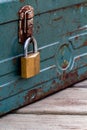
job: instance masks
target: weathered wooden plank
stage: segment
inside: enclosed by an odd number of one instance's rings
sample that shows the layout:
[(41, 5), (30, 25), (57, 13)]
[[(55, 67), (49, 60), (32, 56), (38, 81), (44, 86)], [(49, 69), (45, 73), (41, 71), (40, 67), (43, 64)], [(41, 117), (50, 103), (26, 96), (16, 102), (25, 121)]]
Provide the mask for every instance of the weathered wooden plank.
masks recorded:
[(87, 80), (83, 81), (74, 85), (75, 87), (80, 89), (81, 88), (87, 88)]
[(0, 130), (87, 130), (87, 116), (77, 116), (69, 115), (71, 116), (63, 115), (30, 115), (32, 114), (26, 115), (27, 114), (23, 115), (19, 114), (20, 115), (14, 114), (13, 115), (9, 115), (0, 119)]
[(87, 88), (85, 87), (86, 88), (82, 87), (84, 88), (79, 88), (80, 84), (84, 86), (84, 83), (86, 87), (87, 86), (86, 83), (87, 85), (87, 80), (84, 82), (80, 83), (76, 85), (74, 86), (76, 87), (69, 88), (60, 92), (50, 96), (51, 97), (48, 97), (43, 100), (37, 102), (28, 106), (18, 110), (19, 111), (14, 111), (17, 113), (23, 113), (30, 114), (28, 113), (37, 114), (49, 114), (47, 113), (52, 114), (78, 114), (83, 115), (87, 114)]

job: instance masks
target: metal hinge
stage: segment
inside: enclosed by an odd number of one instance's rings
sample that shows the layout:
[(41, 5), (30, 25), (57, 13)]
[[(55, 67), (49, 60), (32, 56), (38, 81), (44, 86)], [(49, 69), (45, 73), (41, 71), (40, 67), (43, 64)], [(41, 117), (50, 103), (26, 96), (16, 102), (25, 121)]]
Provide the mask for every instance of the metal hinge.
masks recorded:
[(34, 11), (33, 7), (29, 6), (31, 5), (27, 5), (23, 7), (19, 10), (19, 41), (20, 43), (24, 43), (27, 38), (32, 36), (33, 34), (33, 23)]

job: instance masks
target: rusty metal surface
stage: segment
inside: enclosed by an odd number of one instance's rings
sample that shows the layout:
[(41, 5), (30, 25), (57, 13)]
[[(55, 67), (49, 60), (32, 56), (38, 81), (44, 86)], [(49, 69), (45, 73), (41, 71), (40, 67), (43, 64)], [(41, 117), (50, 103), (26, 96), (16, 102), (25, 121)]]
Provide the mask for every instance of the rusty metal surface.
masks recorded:
[(48, 91), (44, 91), (45, 88), (47, 88), (47, 86), (42, 87), (34, 89), (33, 88), (30, 92), (29, 90), (27, 94), (25, 97), (25, 105), (33, 102), (43, 98), (49, 95), (59, 91), (68, 87), (74, 84), (75, 83), (76, 83), (83, 80), (85, 78), (87, 78), (87, 72), (79, 77), (78, 72), (76, 71), (72, 72), (71, 72), (67, 74), (64, 74), (64, 75), (60, 77), (61, 81), (61, 82), (65, 80), (66, 81), (62, 84), (59, 84), (57, 81), (57, 79), (54, 79), (51, 83), (51, 84), (48, 89)]
[[(56, 78), (52, 80), (51, 80), (48, 82), (43, 83), (40, 85), (37, 86), (39, 87), (36, 87), (30, 90), (28, 88), (28, 90), (23, 92), (22, 90), (22, 92), (18, 94), (13, 96), (13, 97), (8, 98), (2, 101), (1, 109), (3, 108), (3, 109), (2, 113), (0, 110), (0, 115), (2, 115), (6, 113), (4, 110), (5, 109), (7, 109), (2, 106), (4, 106), (4, 103), (6, 103), (8, 109), (8, 105), (10, 105), (12, 108), (13, 106), (15, 107), (10, 109), (13, 110), (17, 108), (17, 107), (21, 108), (19, 107), (26, 106), (28, 104), (32, 103), (49, 95), (61, 90), (66, 88), (72, 85), (73, 84), (83, 80), (85, 78), (87, 78), (87, 70), (83, 75), (79, 76), (79, 71), (74, 71), (70, 73), (62, 74), (64, 75), (59, 77), (59, 78), (61, 82), (61, 83), (58, 82), (58, 78)], [(7, 112), (9, 112), (9, 108), (8, 110), (7, 108), (8, 111)]]
[(23, 7), (19, 10), (19, 41), (20, 43), (24, 43), (27, 38), (32, 36), (33, 34), (33, 23), (34, 11), (33, 7), (29, 6), (31, 5), (27, 5)]
[[(20, 2), (15, 0), (14, 5), (10, 0), (9, 5), (5, 0), (4, 4), (0, 3), (1, 10), (6, 7), (6, 10), (0, 12), (1, 19), (0, 20), (0, 40), (1, 38), (0, 45), (0, 82), (0, 116), (10, 111), (18, 108), (28, 104), (45, 97), (53, 93), (63, 89), (75, 83), (87, 78), (87, 12), (87, 1), (83, 0), (76, 1), (76, 0), (70, 1), (66, 0), (63, 2), (60, 0), (58, 1), (48, 0), (46, 4), (45, 4), (44, 0), (39, 1), (34, 0), (34, 2), (27, 0), (26, 2), (21, 0)], [(34, 23), (34, 35), (37, 40), (38, 44), (38, 51), (40, 51), (41, 57), (41, 67), (40, 74), (32, 78), (26, 80), (21, 78), (20, 73), (20, 59), (23, 54), (23, 45), (18, 43), (18, 23), (19, 21), (18, 16), (18, 12), (21, 6), (22, 7), (27, 4), (31, 4), (34, 8), (35, 12)], [(6, 12), (7, 8), (9, 17), (2, 17), (4, 12)], [(33, 26), (32, 20), (29, 24)], [(22, 9), (24, 13), (27, 9)], [(29, 51), (33, 50), (30, 46)], [(33, 33), (30, 31), (29, 35)], [(12, 13), (10, 10), (13, 8)], [(30, 21), (30, 15), (28, 19)], [(9, 38), (7, 33), (9, 32)], [(33, 16), (32, 13), (31, 20)], [(24, 25), (24, 20), (23, 23)]]

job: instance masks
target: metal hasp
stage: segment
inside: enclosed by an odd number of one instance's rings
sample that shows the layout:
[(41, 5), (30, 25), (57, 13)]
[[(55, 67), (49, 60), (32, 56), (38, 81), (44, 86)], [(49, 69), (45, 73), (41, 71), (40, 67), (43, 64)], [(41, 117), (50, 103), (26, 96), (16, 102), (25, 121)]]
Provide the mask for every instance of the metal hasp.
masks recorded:
[(29, 6), (31, 5), (27, 5), (23, 7), (19, 10), (19, 43), (24, 43), (27, 38), (32, 36), (33, 34), (33, 23), (34, 11), (33, 7)]

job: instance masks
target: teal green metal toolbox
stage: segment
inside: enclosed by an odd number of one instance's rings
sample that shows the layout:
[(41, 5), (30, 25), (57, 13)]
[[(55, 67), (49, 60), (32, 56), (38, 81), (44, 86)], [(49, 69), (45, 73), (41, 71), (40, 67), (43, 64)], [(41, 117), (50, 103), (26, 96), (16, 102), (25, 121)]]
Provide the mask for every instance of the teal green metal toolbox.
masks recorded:
[[(53, 93), (63, 89), (75, 83), (87, 78), (87, 0), (29, 0), (0, 0), (0, 116), (8, 112), (26, 105), (45, 97)], [(21, 75), (23, 69), (23, 74), (26, 73), (25, 75)], [(26, 75), (29, 73), (30, 77)], [(20, 61), (24, 58), (24, 61)], [(21, 67), (23, 64), (23, 68)], [(29, 58), (26, 57), (29, 56)]]

